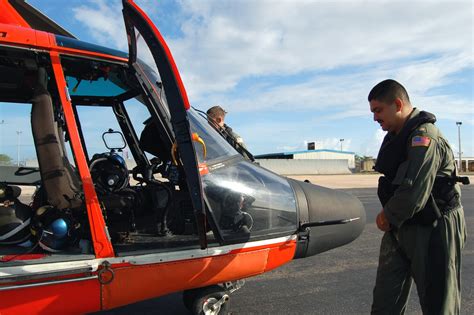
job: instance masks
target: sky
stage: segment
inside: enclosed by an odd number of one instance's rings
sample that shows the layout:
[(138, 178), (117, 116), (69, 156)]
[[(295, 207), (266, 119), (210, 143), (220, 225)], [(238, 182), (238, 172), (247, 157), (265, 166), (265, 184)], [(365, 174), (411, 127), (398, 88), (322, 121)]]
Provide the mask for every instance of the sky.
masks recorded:
[[(182, 77), (191, 105), (204, 110), (213, 105), (220, 105), (228, 111), (226, 121), (244, 140), (252, 153), (257, 154), (305, 150), (307, 142), (315, 141), (320, 148), (338, 150), (350, 151), (362, 156), (376, 156), (384, 134), (370, 113), (367, 96), (371, 88), (380, 81), (390, 78), (397, 80), (407, 88), (413, 106), (436, 114), (437, 124), (450, 143), (457, 157), (459, 149), (457, 121), (461, 121), (461, 147), (464, 156), (474, 156), (474, 70), (473, 1), (432, 0), (391, 1), (375, 0), (312, 0), (272, 0), (138, 1), (167, 41)], [(82, 40), (127, 51), (127, 45), (121, 10), (121, 1), (109, 0), (68, 1), (52, 0), (29, 0), (30, 3)], [(11, 132), (9, 139), (1, 142), (13, 152), (19, 138), (14, 133), (16, 124), (14, 118), (9, 117), (0, 127), (1, 133)], [(27, 153), (28, 139), (22, 139), (22, 149)]]

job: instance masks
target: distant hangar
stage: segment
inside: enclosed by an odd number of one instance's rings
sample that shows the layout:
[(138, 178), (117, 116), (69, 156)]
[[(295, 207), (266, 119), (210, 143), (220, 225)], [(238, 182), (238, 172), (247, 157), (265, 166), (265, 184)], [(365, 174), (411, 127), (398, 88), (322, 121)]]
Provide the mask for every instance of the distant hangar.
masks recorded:
[(316, 149), (314, 150), (309, 150), (275, 153), (263, 154), (255, 156), (260, 165), (282, 175), (306, 175), (329, 174), (350, 174), (355, 168), (355, 152), (324, 149)]

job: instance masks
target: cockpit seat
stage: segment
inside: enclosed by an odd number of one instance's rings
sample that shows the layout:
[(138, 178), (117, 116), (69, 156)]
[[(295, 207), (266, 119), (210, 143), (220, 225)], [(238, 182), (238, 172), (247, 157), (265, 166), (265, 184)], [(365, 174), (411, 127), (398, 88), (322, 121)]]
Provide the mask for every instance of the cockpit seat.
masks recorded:
[(51, 96), (47, 89), (48, 77), (46, 70), (43, 68), (38, 68), (38, 81), (34, 90), (32, 102), (31, 120), (33, 137), (34, 139), (43, 187), (46, 191), (48, 203), (61, 210), (68, 208), (72, 209), (80, 207), (82, 203), (82, 191), (79, 179), (75, 171), (67, 159), (64, 143), (63, 132), (55, 118)]
[(145, 126), (141, 134), (140, 139), (140, 146), (144, 151), (154, 155), (164, 162), (171, 161), (171, 147), (166, 145), (158, 128), (151, 117), (144, 122)]

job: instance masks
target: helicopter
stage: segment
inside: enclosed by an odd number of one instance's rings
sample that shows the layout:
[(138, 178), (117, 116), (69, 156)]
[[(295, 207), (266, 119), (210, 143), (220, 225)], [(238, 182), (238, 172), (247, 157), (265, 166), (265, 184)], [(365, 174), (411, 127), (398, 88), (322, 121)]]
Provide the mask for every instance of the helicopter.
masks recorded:
[[(202, 112), (191, 107), (177, 67), (162, 35), (144, 11), (133, 0), (122, 0), (123, 16), (129, 51), (125, 52), (81, 41), (23, 0), (0, 0), (0, 102), (29, 107), (31, 132), (33, 137), (38, 166), (0, 166), (0, 314), (62, 313), (81, 314), (110, 309), (183, 290), (183, 304), (194, 314), (225, 314), (228, 310), (231, 293), (243, 286), (246, 278), (268, 272), (293, 260), (315, 255), (351, 242), (360, 235), (365, 225), (365, 209), (357, 198), (349, 194), (278, 175), (256, 163), (249, 152), (226, 141)], [(93, 128), (101, 129), (104, 146), (101, 152), (93, 152), (86, 131)], [(96, 122), (94, 127), (86, 112), (113, 118), (119, 127), (114, 129)], [(32, 187), (35, 193), (30, 197), (23, 193), (25, 187)], [(146, 114), (146, 120), (136, 121), (136, 111)], [(130, 150), (131, 158), (124, 156), (124, 149)]]

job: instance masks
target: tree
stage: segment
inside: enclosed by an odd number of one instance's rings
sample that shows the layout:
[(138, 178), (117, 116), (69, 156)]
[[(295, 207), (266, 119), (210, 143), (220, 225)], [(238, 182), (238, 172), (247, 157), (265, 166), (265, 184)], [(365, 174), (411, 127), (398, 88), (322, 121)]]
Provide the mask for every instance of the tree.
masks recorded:
[(9, 156), (5, 154), (0, 154), (0, 165), (11, 165), (12, 158)]

